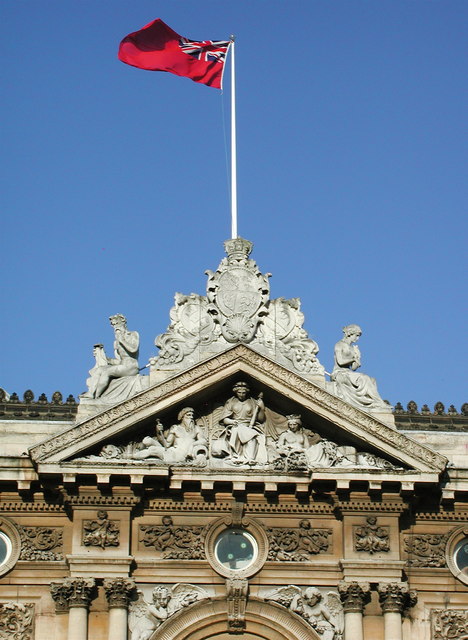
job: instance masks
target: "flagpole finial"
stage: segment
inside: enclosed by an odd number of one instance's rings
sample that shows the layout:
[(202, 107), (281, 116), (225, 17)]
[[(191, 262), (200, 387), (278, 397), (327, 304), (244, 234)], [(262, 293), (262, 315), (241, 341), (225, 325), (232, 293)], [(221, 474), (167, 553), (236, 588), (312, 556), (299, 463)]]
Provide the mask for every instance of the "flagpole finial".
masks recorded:
[(230, 41), (233, 42), (235, 41), (235, 35), (231, 34), (230, 37)]

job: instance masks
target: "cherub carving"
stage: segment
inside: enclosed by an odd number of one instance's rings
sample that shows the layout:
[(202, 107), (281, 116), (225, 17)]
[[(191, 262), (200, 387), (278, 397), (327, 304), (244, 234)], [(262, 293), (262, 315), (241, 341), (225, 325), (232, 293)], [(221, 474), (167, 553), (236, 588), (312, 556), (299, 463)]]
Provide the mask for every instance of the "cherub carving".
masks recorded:
[(153, 590), (151, 603), (147, 603), (142, 592), (139, 589), (137, 593), (138, 599), (129, 605), (129, 620), (130, 640), (149, 640), (155, 630), (167, 619), (173, 615), (178, 611), (191, 605), (198, 601), (209, 597), (206, 591), (198, 586), (182, 583), (178, 583), (171, 588), (161, 585), (157, 585)]
[(331, 591), (324, 594), (316, 587), (308, 587), (303, 591), (295, 585), (289, 585), (277, 589), (266, 595), (265, 600), (270, 600), (278, 603), (304, 618), (317, 632), (322, 640), (342, 640), (344, 625), (344, 617), (342, 605), (338, 594)]

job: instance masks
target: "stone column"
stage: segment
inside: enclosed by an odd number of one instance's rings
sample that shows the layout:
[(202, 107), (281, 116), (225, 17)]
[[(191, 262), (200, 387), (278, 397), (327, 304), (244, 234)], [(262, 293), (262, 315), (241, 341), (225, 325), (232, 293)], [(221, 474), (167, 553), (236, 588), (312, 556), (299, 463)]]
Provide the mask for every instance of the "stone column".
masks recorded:
[(127, 617), (129, 601), (133, 591), (135, 590), (135, 584), (133, 580), (126, 578), (118, 578), (114, 579), (104, 579), (104, 588), (109, 608), (108, 631), (108, 636), (109, 640), (127, 640), (127, 630), (128, 624)]
[(409, 591), (407, 583), (397, 582), (391, 583), (382, 583), (378, 585), (379, 598), (384, 617), (384, 636), (385, 640), (402, 640), (402, 614), (404, 610), (415, 605), (417, 600), (415, 591)]
[(56, 604), (56, 612), (60, 612), (69, 611), (68, 629), (67, 640), (87, 640), (88, 630), (88, 610), (96, 580), (92, 578), (66, 578), (62, 582), (56, 583), (51, 583), (51, 594)]
[(370, 600), (370, 587), (369, 583), (362, 583), (355, 581), (342, 581), (338, 584), (338, 588), (343, 606), (345, 621), (345, 629), (344, 640), (363, 640), (363, 613), (364, 607)]

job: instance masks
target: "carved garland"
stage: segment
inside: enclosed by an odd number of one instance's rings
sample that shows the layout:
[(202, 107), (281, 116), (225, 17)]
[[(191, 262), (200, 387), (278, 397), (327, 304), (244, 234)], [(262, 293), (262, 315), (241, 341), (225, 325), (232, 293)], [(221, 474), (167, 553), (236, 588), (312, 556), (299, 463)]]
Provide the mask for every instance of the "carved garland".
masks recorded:
[(300, 521), (298, 528), (271, 528), (267, 529), (267, 533), (269, 544), (268, 560), (279, 561), (311, 561), (315, 555), (329, 550), (332, 531), (331, 529), (315, 529), (311, 527), (309, 520), (305, 519)]
[(140, 525), (140, 541), (146, 547), (153, 547), (156, 551), (160, 553), (163, 559), (205, 559), (204, 538), (204, 527), (200, 526), (174, 526), (171, 516), (163, 516), (163, 525)]
[(35, 527), (29, 527), (19, 526), (19, 531), (21, 539), (21, 549), (20, 560), (33, 561), (62, 561), (64, 558), (62, 551), (63, 537), (63, 528)]
[(358, 427), (378, 437), (393, 447), (405, 450), (440, 470), (444, 470), (446, 463), (445, 457), (428, 449), (404, 435), (381, 423), (351, 406), (292, 372), (284, 369), (268, 359), (241, 345), (225, 352), (171, 379), (138, 394), (119, 405), (105, 411), (45, 443), (31, 448), (31, 455), (36, 460), (45, 460), (48, 456), (59, 452), (78, 439), (82, 439), (99, 431), (103, 425), (110, 426), (126, 415), (151, 406), (171, 395), (176, 391), (180, 392), (190, 387), (194, 381), (198, 381), (236, 362), (243, 361), (250, 365), (260, 367), (278, 382), (306, 395), (327, 411), (332, 410), (339, 419), (345, 417)]
[(442, 567), (446, 566), (446, 560), (445, 551), (448, 534), (427, 533), (429, 534), (418, 534), (408, 535), (404, 537), (404, 549), (408, 556), (407, 562), (408, 566), (417, 567)]

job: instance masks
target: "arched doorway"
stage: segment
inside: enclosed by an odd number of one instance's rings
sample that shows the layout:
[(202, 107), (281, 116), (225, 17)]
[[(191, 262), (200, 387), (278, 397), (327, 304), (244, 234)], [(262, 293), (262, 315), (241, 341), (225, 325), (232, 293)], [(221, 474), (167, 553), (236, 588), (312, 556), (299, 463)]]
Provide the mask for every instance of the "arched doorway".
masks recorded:
[(227, 628), (227, 606), (225, 600), (219, 600), (203, 601), (176, 614), (155, 631), (150, 640), (321, 640), (314, 631), (302, 618), (279, 605), (253, 598), (248, 601), (245, 616), (246, 625), (243, 633), (229, 634)]

